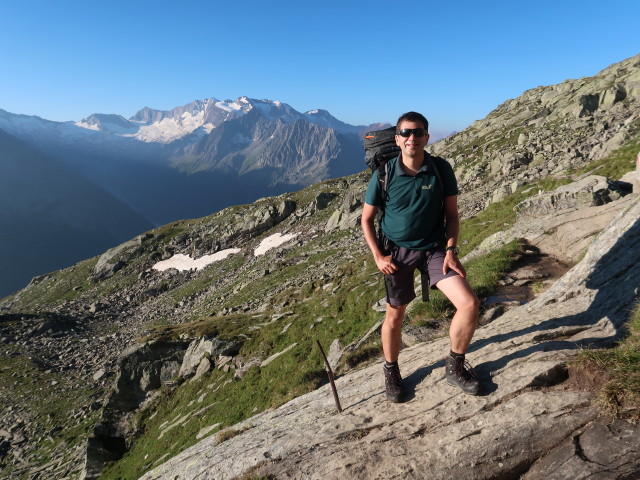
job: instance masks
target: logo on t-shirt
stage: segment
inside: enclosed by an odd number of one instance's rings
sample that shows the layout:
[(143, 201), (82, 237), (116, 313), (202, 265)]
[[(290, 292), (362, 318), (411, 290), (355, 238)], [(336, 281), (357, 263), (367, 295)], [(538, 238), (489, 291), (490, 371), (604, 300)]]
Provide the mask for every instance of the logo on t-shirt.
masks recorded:
[(428, 185), (423, 185), (422, 188), (424, 190), (428, 189), (432, 189), (432, 185), (430, 184)]

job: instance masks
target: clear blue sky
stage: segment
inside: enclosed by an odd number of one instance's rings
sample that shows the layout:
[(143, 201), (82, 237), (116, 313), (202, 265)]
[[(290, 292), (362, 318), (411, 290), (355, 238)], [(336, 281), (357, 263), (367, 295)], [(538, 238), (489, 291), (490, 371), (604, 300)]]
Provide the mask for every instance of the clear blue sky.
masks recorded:
[(505, 101), (531, 88), (595, 74), (611, 64), (640, 53), (640, 0), (601, 2), (581, 0), (414, 2), (328, 0), (318, 2), (241, 0), (237, 1), (87, 0), (12, 0), (0, 3), (0, 109), (55, 120), (79, 120), (93, 113), (118, 113), (128, 118), (144, 106), (165, 110), (203, 98), (234, 99), (241, 96), (279, 100), (302, 112), (321, 107), (347, 123), (392, 122), (406, 110), (419, 110), (430, 119), (433, 131), (461, 130)]

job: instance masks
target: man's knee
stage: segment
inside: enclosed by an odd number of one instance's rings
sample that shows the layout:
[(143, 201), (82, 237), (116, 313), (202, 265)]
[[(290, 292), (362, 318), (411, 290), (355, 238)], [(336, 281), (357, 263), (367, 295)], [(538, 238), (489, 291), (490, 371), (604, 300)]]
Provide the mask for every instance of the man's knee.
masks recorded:
[(469, 285), (466, 280), (459, 276), (455, 276), (444, 280), (437, 284), (438, 287), (453, 304), (457, 310), (471, 313), (475, 312), (477, 314), (479, 310), (480, 303), (478, 298)]
[(385, 319), (385, 323), (388, 328), (393, 328), (393, 329), (401, 327), (405, 316), (406, 305), (400, 306), (394, 306), (387, 304)]
[(458, 305), (458, 309), (463, 309), (469, 312), (473, 312), (477, 314), (480, 306), (480, 302), (477, 296), (472, 292), (467, 292), (460, 300)]

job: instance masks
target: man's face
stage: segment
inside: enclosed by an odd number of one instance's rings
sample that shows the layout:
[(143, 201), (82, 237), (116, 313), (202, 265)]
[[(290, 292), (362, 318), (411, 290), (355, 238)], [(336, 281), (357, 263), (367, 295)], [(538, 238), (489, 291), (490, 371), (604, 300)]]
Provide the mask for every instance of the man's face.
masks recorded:
[[(395, 139), (402, 152), (403, 156), (408, 157), (412, 157), (424, 149), (428, 141), (429, 136), (428, 134), (421, 137), (418, 137), (414, 134), (408, 137), (404, 137), (396, 134)], [(398, 130), (407, 129), (415, 129), (424, 127), (422, 122), (402, 121)]]

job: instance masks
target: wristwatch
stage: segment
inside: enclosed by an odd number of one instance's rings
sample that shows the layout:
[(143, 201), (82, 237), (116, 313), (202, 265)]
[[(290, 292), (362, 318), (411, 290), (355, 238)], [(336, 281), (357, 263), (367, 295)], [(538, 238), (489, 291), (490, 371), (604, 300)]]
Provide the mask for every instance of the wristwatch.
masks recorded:
[(452, 251), (454, 255), (458, 256), (459, 250), (457, 246), (448, 246), (447, 248), (446, 246), (446, 251)]

